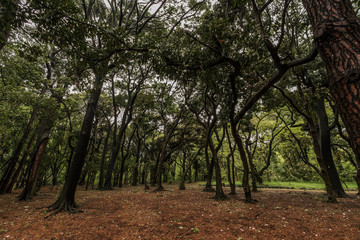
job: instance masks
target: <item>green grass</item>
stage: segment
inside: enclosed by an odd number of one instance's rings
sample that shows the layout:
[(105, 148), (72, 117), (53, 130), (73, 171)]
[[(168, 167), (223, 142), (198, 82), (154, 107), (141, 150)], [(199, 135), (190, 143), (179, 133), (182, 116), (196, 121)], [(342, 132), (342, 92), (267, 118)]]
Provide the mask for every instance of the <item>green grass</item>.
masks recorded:
[[(325, 190), (325, 186), (324, 183), (312, 182), (286, 182), (274, 181), (272, 182), (265, 182), (261, 185), (258, 185), (258, 187), (263, 188), (275, 188), (294, 189), (298, 189), (319, 190)], [(343, 184), (344, 190), (357, 190), (357, 186), (355, 182), (346, 182), (346, 186), (345, 184)], [(236, 181), (236, 185), (237, 187), (241, 187), (241, 182)], [(205, 187), (205, 182), (201, 182), (200, 185), (204, 185)], [(228, 186), (228, 182), (225, 182), (225, 185)], [(215, 182), (212, 182), (213, 185), (215, 185)]]
[[(321, 190), (325, 190), (325, 185), (324, 183), (312, 182), (265, 182), (259, 187), (279, 188), (301, 189), (310, 189)], [(347, 182), (345, 186), (345, 184), (343, 184), (344, 190), (356, 190), (357, 188), (356, 183), (352, 182)]]

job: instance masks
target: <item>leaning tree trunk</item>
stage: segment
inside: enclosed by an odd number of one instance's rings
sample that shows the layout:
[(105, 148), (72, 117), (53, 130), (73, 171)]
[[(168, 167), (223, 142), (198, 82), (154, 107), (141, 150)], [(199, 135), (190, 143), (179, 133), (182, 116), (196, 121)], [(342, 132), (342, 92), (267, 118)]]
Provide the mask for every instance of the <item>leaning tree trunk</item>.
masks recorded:
[(13, 174), (12, 178), (7, 187), (5, 190), (6, 193), (11, 193), (12, 189), (14, 188), (15, 184), (18, 179), (20, 174), (23, 169), (25, 163), (28, 158), (31, 148), (36, 138), (36, 133), (34, 133), (31, 137), (24, 154), (21, 159), (14, 174)]
[(77, 186), (85, 160), (87, 153), (87, 149), (93, 124), (94, 117), (101, 91), (103, 82), (103, 79), (106, 74), (104, 73), (101, 75), (97, 74), (95, 77), (95, 83), (94, 88), (91, 93), (89, 101), (87, 105), (86, 111), (82, 125), (81, 130), (73, 159), (61, 193), (56, 202), (49, 207), (50, 210), (55, 210), (57, 212), (63, 211), (72, 212), (77, 212), (77, 205), (75, 202), (75, 193)]
[(31, 200), (34, 195), (35, 195), (37, 188), (37, 181), (39, 170), (40, 165), (47, 145), (48, 144), (50, 132), (54, 122), (52, 121), (48, 122), (47, 120), (43, 120), (40, 124), (39, 134), (34, 149), (32, 156), (29, 174), (26, 181), (25, 187), (21, 193), (18, 197), (19, 200)]
[(20, 155), (22, 151), (24, 145), (26, 141), (31, 130), (32, 125), (37, 115), (38, 110), (39, 109), (35, 108), (32, 113), (30, 118), (18, 143), (16, 148), (13, 153), (11, 157), (8, 165), (1, 179), (0, 184), (0, 194), (5, 193), (9, 186), (8, 186), (13, 174)]
[(323, 0), (301, 0), (307, 11), (314, 33), (314, 37), (319, 53), (325, 64), (329, 78), (329, 89), (339, 110), (340, 115), (344, 123), (350, 139), (351, 146), (355, 154), (357, 162), (356, 176), (355, 178), (359, 188), (360, 186), (360, 90), (360, 21), (357, 17), (350, 0), (333, 1)]

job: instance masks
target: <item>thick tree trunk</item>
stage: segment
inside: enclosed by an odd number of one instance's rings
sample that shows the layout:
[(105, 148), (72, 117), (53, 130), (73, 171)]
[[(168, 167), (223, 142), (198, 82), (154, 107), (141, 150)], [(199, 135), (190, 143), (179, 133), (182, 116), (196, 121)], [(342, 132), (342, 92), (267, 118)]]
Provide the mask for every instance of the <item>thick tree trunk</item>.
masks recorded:
[(72, 162), (61, 193), (56, 202), (49, 207), (50, 210), (55, 210), (55, 213), (62, 211), (77, 212), (77, 206), (75, 202), (75, 193), (77, 186), (85, 160), (87, 153), (87, 148), (89, 141), (94, 119), (95, 113), (99, 99), (105, 74), (104, 72), (102, 75), (97, 74), (95, 77), (95, 84), (90, 96), (89, 102), (88, 102), (78, 141), (73, 161)]
[(307, 12), (314, 31), (314, 37), (319, 53), (325, 64), (329, 78), (329, 88), (337, 106), (350, 138), (351, 146), (355, 154), (357, 162), (356, 180), (360, 185), (360, 88), (360, 21), (357, 17), (350, 0), (333, 1), (323, 0), (302, 0)]
[(318, 118), (319, 126), (319, 139), (321, 155), (325, 165), (327, 173), (328, 173), (334, 193), (338, 197), (345, 197), (347, 196), (342, 186), (334, 161), (332, 153), (331, 144), (331, 138), (329, 125), (325, 107), (324, 100), (322, 99), (317, 99), (316, 104), (316, 110)]

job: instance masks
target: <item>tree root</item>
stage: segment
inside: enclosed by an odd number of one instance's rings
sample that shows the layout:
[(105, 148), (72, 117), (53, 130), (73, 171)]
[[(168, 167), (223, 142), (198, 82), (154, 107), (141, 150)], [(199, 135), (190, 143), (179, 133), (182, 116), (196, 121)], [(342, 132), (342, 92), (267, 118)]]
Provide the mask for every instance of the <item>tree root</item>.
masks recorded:
[(215, 189), (211, 187), (207, 186), (202, 190), (205, 192), (215, 192)]
[(80, 213), (84, 211), (78, 209), (79, 206), (74, 202), (70, 203), (69, 203), (66, 201), (59, 201), (61, 202), (56, 202), (53, 204), (47, 207), (48, 208), (47, 212), (50, 213), (49, 215), (44, 218), (49, 218), (61, 212), (62, 211), (70, 213)]
[(258, 203), (258, 200), (254, 199), (245, 199), (246, 204), (247, 203), (254, 204)]
[(159, 192), (164, 191), (164, 188), (161, 186), (158, 187), (151, 192)]
[(325, 201), (328, 203), (338, 203), (337, 199), (335, 198), (329, 198)]
[(219, 194), (218, 193), (213, 197), (211, 198), (218, 201), (222, 201), (230, 199), (228, 196), (223, 193)]

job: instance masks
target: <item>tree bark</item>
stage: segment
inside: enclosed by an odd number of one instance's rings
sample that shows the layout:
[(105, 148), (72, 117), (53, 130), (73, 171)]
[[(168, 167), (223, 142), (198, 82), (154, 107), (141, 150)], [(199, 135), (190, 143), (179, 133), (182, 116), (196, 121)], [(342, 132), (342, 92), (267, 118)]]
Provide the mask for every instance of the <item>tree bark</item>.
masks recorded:
[(77, 205), (75, 202), (75, 193), (77, 186), (85, 160), (87, 153), (87, 148), (89, 141), (96, 109), (99, 100), (103, 82), (103, 78), (106, 76), (106, 71), (101, 74), (97, 73), (95, 76), (95, 83), (91, 93), (89, 101), (87, 105), (86, 111), (82, 125), (81, 130), (75, 152), (73, 161), (72, 162), (61, 193), (55, 203), (49, 206), (49, 210), (55, 210), (55, 213), (62, 211), (73, 212), (77, 212)]
[(39, 134), (37, 138), (37, 142), (36, 142), (32, 156), (29, 174), (26, 181), (25, 187), (21, 193), (18, 197), (19, 200), (31, 200), (35, 193), (36, 193), (37, 187), (37, 181), (39, 169), (47, 144), (48, 144), (50, 132), (54, 122), (53, 121), (49, 122), (47, 120), (43, 120), (40, 124)]
[(350, 144), (356, 156), (357, 166), (355, 179), (360, 187), (360, 89), (360, 21), (357, 17), (350, 0), (338, 0), (334, 1), (322, 0), (302, 0), (303, 4), (307, 11), (314, 33), (314, 37), (319, 53), (325, 64), (329, 78), (329, 88), (333, 97), (350, 138)]

